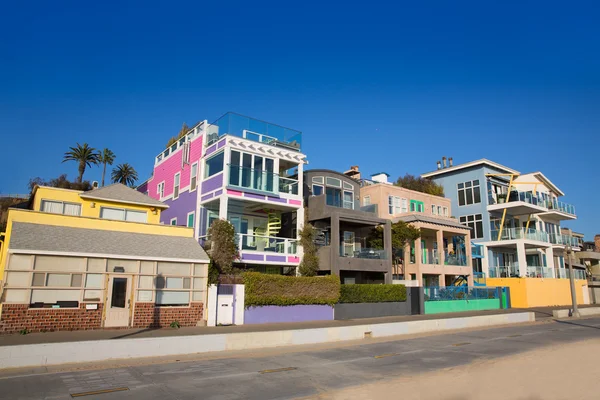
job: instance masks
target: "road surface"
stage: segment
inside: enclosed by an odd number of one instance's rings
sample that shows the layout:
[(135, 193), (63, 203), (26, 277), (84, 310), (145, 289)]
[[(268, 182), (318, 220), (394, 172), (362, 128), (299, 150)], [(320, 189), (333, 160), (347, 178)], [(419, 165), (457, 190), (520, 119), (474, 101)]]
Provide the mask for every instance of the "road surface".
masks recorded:
[[(600, 384), (596, 359), (600, 351), (600, 317), (569, 321), (540, 323), (412, 338), (397, 338), (393, 340), (353, 342), (350, 346), (321, 346), (317, 348), (304, 348), (300, 351), (274, 350), (217, 358), (109, 368), (54, 373), (14, 375), (0, 374), (0, 399), (71, 399), (73, 395), (86, 400), (140, 399), (147, 400), (234, 399), (355, 398), (465, 400), (482, 398), (490, 382), (500, 383), (492, 394), (520, 386), (524, 389), (515, 393), (537, 393), (528, 387), (528, 374), (542, 374), (549, 379), (549, 384), (558, 386), (573, 385), (582, 393), (567, 398), (600, 399), (600, 388), (593, 389)], [(550, 397), (507, 397), (503, 399), (546, 399)], [(577, 370), (579, 381), (565, 379)], [(564, 354), (578, 354), (574, 360)], [(438, 386), (438, 393), (431, 390)]]

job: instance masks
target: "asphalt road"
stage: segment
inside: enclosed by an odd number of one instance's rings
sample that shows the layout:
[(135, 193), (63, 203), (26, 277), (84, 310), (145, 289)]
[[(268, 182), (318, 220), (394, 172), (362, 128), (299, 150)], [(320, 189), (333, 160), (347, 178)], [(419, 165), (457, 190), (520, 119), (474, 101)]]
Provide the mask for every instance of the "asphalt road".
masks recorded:
[(0, 376), (0, 399), (72, 399), (71, 395), (119, 389), (123, 391), (86, 395), (80, 398), (88, 400), (139, 399), (149, 400), (194, 399), (288, 399), (314, 395), (338, 389), (375, 382), (380, 380), (428, 372), (467, 364), (477, 360), (497, 358), (560, 343), (600, 338), (600, 317), (570, 321), (551, 322), (455, 333), (407, 339), (403, 338), (377, 343), (365, 341), (345, 347), (325, 348), (297, 352), (283, 351), (270, 351), (267, 356), (243, 355), (226, 358), (123, 367), (109, 369), (11, 376)]

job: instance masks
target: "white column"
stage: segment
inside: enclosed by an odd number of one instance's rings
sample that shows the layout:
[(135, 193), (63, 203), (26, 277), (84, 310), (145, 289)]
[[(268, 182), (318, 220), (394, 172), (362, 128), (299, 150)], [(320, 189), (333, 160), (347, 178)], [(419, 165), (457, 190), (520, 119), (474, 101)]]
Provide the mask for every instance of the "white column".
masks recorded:
[(519, 276), (526, 276), (527, 274), (527, 265), (525, 247), (524, 242), (521, 240), (517, 242), (517, 260), (519, 268)]
[(554, 261), (553, 250), (552, 246), (548, 246), (544, 251), (546, 258), (547, 268), (549, 268), (552, 275), (552, 278), (556, 278)]
[(487, 247), (488, 246), (482, 245), (482, 256), (481, 263), (482, 271), (487, 279), (489, 276), (489, 264), (490, 266), (489, 260), (490, 260), (488, 252), (490, 252), (489, 251)]
[(220, 198), (219, 201), (219, 219), (227, 220), (228, 214), (228, 195), (225, 193), (223, 193)]

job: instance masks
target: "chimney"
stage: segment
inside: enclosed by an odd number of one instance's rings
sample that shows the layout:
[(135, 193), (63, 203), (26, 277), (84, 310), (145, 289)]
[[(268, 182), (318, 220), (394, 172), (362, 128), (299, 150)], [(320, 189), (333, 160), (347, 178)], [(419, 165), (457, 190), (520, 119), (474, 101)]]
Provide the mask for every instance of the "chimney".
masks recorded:
[(447, 168), (447, 159), (445, 156), (443, 158), (442, 156), (443, 168)]
[(453, 165), (453, 159), (451, 156), (449, 159), (449, 167), (452, 167)]
[(359, 180), (361, 179), (361, 175), (359, 170), (359, 166), (355, 165), (356, 166), (351, 166), (349, 170), (345, 171), (344, 174), (345, 175), (349, 177), (354, 179)]
[(440, 170), (441, 168), (441, 163), (438, 159), (437, 164), (437, 170)]
[(92, 184), (92, 189), (96, 189), (100, 186), (99, 185), (98, 181), (93, 181)]
[(600, 252), (600, 234), (596, 234), (594, 238), (595, 248), (595, 252)]

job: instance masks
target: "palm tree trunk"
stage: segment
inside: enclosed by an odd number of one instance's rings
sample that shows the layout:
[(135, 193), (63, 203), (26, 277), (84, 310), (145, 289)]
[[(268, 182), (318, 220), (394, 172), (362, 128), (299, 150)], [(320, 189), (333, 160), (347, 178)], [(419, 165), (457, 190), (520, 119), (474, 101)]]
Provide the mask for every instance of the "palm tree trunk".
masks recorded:
[(82, 181), (83, 175), (85, 171), (85, 166), (86, 168), (85, 162), (80, 162), (79, 167), (79, 175), (77, 181), (79, 183), (83, 182)]
[(103, 187), (105, 183), (105, 178), (106, 166), (106, 162), (104, 162), (103, 172), (102, 175), (101, 186)]

